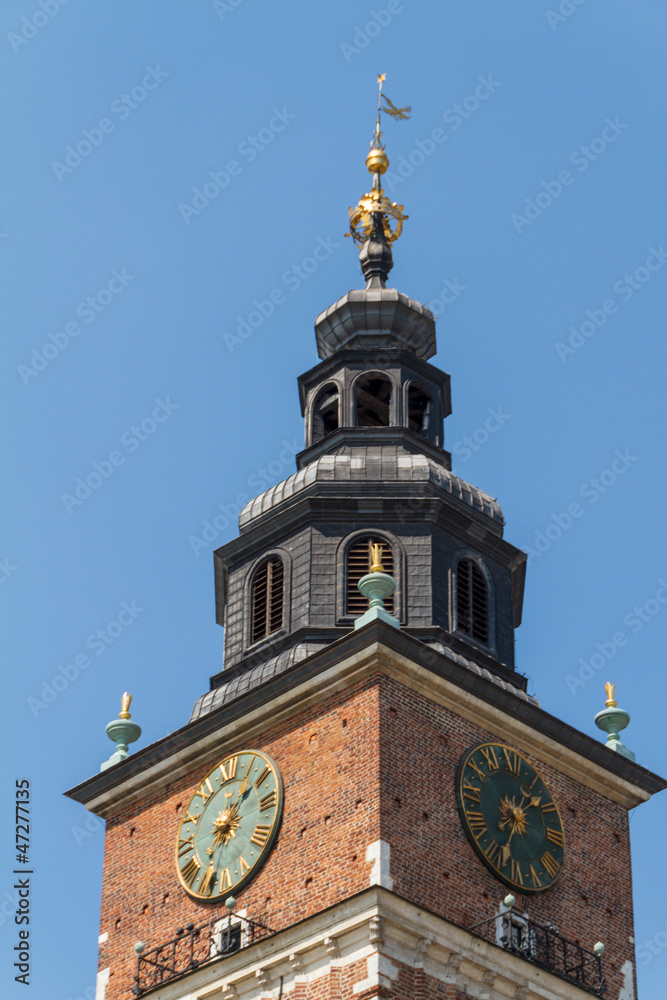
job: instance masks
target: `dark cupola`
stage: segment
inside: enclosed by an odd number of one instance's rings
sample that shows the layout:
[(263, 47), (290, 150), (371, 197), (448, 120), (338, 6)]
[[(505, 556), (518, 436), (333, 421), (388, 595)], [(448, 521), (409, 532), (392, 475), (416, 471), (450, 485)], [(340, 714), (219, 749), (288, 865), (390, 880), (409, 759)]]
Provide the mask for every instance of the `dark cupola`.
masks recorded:
[(503, 539), (504, 520), (497, 500), (451, 473), (451, 458), (444, 446), (444, 420), (450, 413), (450, 377), (427, 361), (436, 353), (435, 319), (426, 307), (386, 284), (393, 265), (392, 243), (401, 235), (404, 207), (388, 201), (380, 182), (388, 164), (378, 117), (366, 163), (373, 180), (371, 189), (350, 212), (350, 235), (358, 245), (365, 287), (350, 291), (317, 317), (315, 329), (319, 363), (297, 379), (305, 425), (305, 448), (297, 457), (297, 472), (249, 502), (239, 515), (240, 536), (215, 551), (217, 621), (225, 628), (223, 669), (211, 679), (211, 690), (196, 703), (193, 718), (209, 712), (304, 659), (350, 632), (367, 605), (356, 584), (370, 569), (370, 544), (382, 543), (385, 569), (397, 582), (390, 609), (406, 632), (466, 667), (523, 696), (527, 681), (514, 670), (514, 628), (520, 624), (526, 555)]

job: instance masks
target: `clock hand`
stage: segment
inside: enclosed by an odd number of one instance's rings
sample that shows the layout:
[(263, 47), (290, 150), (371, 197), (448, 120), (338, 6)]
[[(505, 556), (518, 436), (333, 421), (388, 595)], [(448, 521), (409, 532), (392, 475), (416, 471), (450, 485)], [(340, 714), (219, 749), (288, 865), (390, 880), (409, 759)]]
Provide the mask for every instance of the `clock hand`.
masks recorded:
[(240, 800), (246, 793), (249, 780), (250, 774), (255, 758), (254, 754), (248, 767), (243, 781), (241, 785), (236, 799), (233, 806), (236, 806)]

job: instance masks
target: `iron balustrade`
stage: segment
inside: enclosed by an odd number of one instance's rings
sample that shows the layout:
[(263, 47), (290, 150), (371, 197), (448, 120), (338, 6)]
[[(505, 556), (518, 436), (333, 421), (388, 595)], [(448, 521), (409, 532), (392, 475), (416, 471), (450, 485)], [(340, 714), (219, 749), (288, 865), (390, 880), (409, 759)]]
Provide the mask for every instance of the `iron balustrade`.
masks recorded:
[(252, 920), (230, 913), (225, 916), (216, 915), (206, 923), (196, 927), (192, 924), (178, 929), (173, 939), (150, 950), (138, 955), (133, 995), (139, 997), (150, 991), (250, 945), (276, 932), (257, 920)]
[(597, 996), (603, 996), (606, 986), (603, 975), (601, 956), (589, 951), (563, 937), (553, 925), (542, 926), (510, 909), (469, 928), (471, 932), (568, 981)]

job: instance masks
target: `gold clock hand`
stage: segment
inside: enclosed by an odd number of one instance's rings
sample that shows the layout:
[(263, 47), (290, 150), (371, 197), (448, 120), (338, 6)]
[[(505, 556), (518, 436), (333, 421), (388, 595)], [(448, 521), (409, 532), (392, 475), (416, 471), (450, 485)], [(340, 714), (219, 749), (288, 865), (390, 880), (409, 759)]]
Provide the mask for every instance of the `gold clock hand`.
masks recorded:
[(253, 755), (247, 770), (243, 781), (241, 785), (236, 799), (233, 805), (236, 806), (242, 797), (246, 792), (250, 776), (251, 769), (255, 759), (255, 756)]

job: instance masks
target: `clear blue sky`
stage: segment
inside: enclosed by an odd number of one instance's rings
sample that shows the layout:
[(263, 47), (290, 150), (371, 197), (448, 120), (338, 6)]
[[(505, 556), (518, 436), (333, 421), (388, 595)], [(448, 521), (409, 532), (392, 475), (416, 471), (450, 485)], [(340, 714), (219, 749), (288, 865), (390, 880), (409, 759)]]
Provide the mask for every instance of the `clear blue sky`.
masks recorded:
[[(457, 473), (500, 499), (507, 521), (506, 538), (522, 548), (543, 547), (528, 566), (524, 623), (517, 633), (517, 663), (546, 709), (593, 736), (605, 680), (616, 681), (619, 702), (633, 714), (625, 739), (643, 765), (665, 771), (664, 679), (667, 609), (655, 596), (667, 578), (665, 332), (667, 273), (665, 203), (666, 8), (664, 0), (616, 0), (558, 3), (401, 0), (326, 4), (152, 0), (100, 3), (4, 0), (0, 17), (5, 83), (2, 131), (14, 151), (5, 163), (0, 231), (7, 336), (2, 371), (5, 500), (0, 545), (0, 594), (5, 620), (0, 875), (0, 992), (10, 1000), (27, 995), (12, 979), (13, 783), (31, 778), (33, 798), (33, 1000), (90, 1000), (96, 969), (103, 832), (85, 829), (86, 812), (60, 793), (94, 773), (113, 748), (103, 731), (129, 689), (144, 745), (181, 726), (222, 661), (222, 630), (215, 624), (211, 549), (235, 536), (234, 505), (294, 471), (291, 455), (303, 442), (295, 377), (317, 362), (313, 331), (315, 315), (360, 281), (355, 249), (343, 238), (348, 211), (369, 185), (363, 162), (373, 124), (377, 72), (387, 72), (386, 92), (396, 104), (412, 104), (412, 119), (385, 127), (392, 174), (388, 189), (411, 216), (395, 252), (394, 284), (439, 311), (437, 364), (452, 375), (454, 411), (445, 426)], [(667, 796), (638, 808), (631, 821), (641, 1000), (662, 1000), (667, 973), (667, 873), (662, 859)], [(61, 672), (78, 658), (90, 661), (72, 681)], [(204, 524), (220, 513), (224, 514), (203, 545)], [(57, 676), (57, 698), (39, 706)], [(93, 472), (91, 495), (75, 489)], [(319, 245), (321, 263), (301, 266)], [(590, 945), (606, 933), (592, 926)]]

